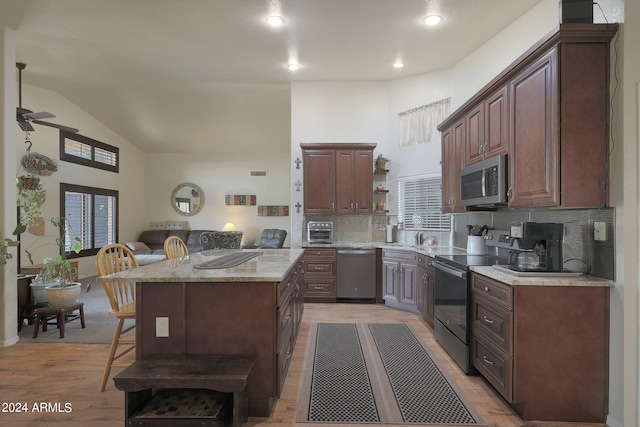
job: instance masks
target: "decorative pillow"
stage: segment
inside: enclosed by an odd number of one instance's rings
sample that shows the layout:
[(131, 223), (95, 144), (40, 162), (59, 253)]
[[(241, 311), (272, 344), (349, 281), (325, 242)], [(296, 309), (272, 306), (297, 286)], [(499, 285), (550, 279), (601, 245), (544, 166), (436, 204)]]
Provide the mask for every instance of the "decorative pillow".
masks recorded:
[(126, 243), (126, 246), (133, 251), (142, 250), (150, 250), (150, 248), (143, 242), (130, 242)]
[(187, 221), (167, 221), (166, 224), (166, 229), (171, 230), (188, 230), (189, 228), (189, 222)]
[(161, 222), (151, 222), (148, 229), (153, 230), (162, 230), (166, 229), (167, 223), (168, 222), (165, 221)]

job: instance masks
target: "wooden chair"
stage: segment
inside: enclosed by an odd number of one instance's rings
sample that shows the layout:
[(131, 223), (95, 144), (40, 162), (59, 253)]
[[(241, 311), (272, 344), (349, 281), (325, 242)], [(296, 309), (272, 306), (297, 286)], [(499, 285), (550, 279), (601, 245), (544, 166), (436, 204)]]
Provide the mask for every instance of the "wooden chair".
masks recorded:
[(184, 241), (180, 237), (176, 236), (168, 236), (164, 242), (164, 250), (165, 256), (167, 259), (186, 258), (189, 254), (188, 249)]
[[(104, 391), (112, 367), (127, 367), (130, 363), (113, 363), (117, 360), (135, 348), (135, 337), (124, 337), (123, 335), (135, 328), (136, 311), (135, 306), (135, 282), (124, 279), (115, 279), (111, 281), (102, 281), (103, 287), (108, 297), (111, 307), (109, 314), (119, 319), (112, 343), (100, 390)], [(132, 251), (122, 244), (112, 244), (104, 247), (98, 252), (96, 259), (96, 268), (98, 276), (103, 276), (132, 269), (138, 267), (138, 263)], [(134, 324), (124, 329), (124, 319), (134, 319)], [(120, 353), (116, 354), (119, 344), (127, 345)]]

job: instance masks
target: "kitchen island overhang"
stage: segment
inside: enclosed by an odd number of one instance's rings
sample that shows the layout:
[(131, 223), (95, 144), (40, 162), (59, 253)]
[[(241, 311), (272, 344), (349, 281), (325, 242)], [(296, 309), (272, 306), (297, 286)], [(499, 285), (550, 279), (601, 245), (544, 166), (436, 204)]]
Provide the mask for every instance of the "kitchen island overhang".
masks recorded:
[[(105, 280), (118, 278), (136, 281), (136, 359), (164, 355), (251, 355), (256, 357), (256, 365), (248, 379), (249, 416), (264, 417), (269, 416), (276, 398), (280, 395), (299, 329), (303, 308), (302, 269), (303, 249), (259, 249), (261, 254), (237, 266), (224, 269), (198, 269), (193, 266), (233, 252), (250, 252), (256, 250), (214, 250), (193, 254), (182, 260), (167, 260), (99, 278)], [(155, 329), (158, 317), (168, 324), (168, 334)]]

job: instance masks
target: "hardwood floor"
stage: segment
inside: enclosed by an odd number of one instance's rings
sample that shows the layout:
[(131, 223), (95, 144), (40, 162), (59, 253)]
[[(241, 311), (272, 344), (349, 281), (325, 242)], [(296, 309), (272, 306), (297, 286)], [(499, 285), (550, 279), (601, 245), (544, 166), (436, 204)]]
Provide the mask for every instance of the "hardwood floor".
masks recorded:
[[(109, 346), (105, 344), (45, 344), (19, 343), (13, 346), (0, 349), (0, 389), (2, 393), (0, 413), (0, 424), (22, 427), (33, 426), (88, 426), (107, 427), (124, 425), (124, 393), (116, 389), (110, 379), (106, 390), (102, 394), (99, 390)], [(308, 347), (310, 324), (316, 322), (402, 322), (410, 324), (419, 336), (432, 348), (433, 352), (480, 412), (490, 426), (509, 427), (553, 427), (604, 426), (600, 424), (549, 423), (524, 422), (512, 412), (508, 405), (494, 393), (481, 377), (464, 375), (435, 341), (432, 330), (417, 315), (379, 305), (351, 304), (306, 304), (302, 325), (282, 395), (269, 418), (250, 418), (245, 426), (296, 426), (295, 419), (298, 399)], [(18, 407), (24, 410), (26, 405), (26, 412), (16, 412)]]

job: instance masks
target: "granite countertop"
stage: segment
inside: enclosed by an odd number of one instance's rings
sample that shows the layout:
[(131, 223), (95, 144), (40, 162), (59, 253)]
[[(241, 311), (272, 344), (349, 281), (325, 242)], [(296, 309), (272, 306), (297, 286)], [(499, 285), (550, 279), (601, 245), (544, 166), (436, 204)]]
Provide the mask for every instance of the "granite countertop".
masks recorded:
[(587, 275), (563, 275), (551, 273), (540, 273), (534, 276), (519, 276), (515, 274), (496, 269), (491, 266), (472, 266), (471, 271), (499, 281), (512, 286), (553, 286), (602, 287), (614, 287), (613, 281)]
[(437, 255), (463, 255), (467, 253), (464, 249), (446, 246), (441, 246), (431, 247), (420, 245), (410, 245), (402, 243), (395, 243), (373, 242), (366, 243), (350, 242), (314, 243), (302, 242), (302, 248), (308, 249), (317, 248), (351, 249), (375, 249), (379, 248), (384, 249), (405, 250), (412, 251), (433, 257)]
[[(475, 266), (470, 267), (471, 271), (499, 281), (512, 286), (524, 285), (529, 286), (574, 286), (597, 287), (612, 287), (616, 284), (610, 280), (587, 275), (575, 276), (565, 276), (541, 273), (539, 276), (518, 276), (514, 274), (498, 270), (490, 266)], [(310, 244), (303, 241), (302, 248), (346, 248), (373, 249), (377, 248), (413, 251), (427, 256), (434, 257), (438, 255), (467, 255), (466, 249), (446, 246), (440, 246), (432, 247), (412, 245), (401, 243), (389, 243), (377, 242), (367, 243), (345, 242), (335, 242), (328, 244)]]
[[(101, 277), (101, 281), (114, 277), (123, 278), (138, 282), (278, 282), (282, 280), (292, 266), (305, 252), (301, 249), (260, 249), (226, 250), (219, 249), (194, 253), (182, 260), (176, 259), (162, 261), (146, 265), (127, 271)], [(194, 265), (237, 252), (262, 252), (262, 254), (234, 267), (218, 269), (195, 269)]]

